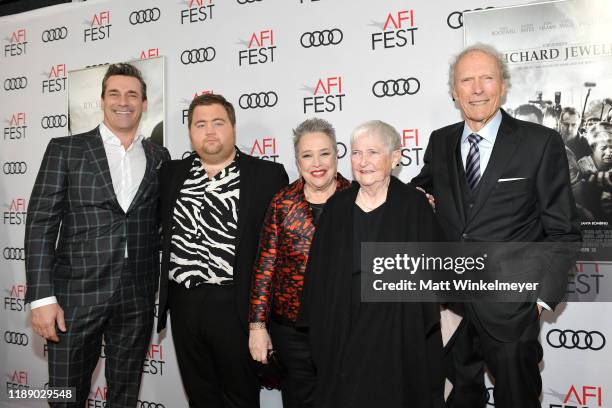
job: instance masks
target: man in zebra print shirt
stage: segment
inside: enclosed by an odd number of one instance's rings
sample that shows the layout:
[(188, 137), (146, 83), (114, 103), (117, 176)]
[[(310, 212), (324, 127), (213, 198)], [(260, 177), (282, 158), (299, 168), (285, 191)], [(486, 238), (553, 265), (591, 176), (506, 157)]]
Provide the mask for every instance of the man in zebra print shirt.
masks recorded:
[(196, 97), (191, 103), (188, 113), (189, 134), (194, 153), (186, 158), (167, 162), (160, 171), (161, 211), (163, 234), (160, 292), (160, 312), (158, 332), (166, 326), (166, 310), (170, 310), (173, 338), (182, 379), (191, 406), (220, 407), (259, 407), (259, 386), (248, 349), (248, 308), (252, 266), (255, 256), (262, 222), (272, 196), (289, 182), (283, 166), (247, 155), (235, 146), (235, 112), (232, 104), (220, 95), (207, 94)]

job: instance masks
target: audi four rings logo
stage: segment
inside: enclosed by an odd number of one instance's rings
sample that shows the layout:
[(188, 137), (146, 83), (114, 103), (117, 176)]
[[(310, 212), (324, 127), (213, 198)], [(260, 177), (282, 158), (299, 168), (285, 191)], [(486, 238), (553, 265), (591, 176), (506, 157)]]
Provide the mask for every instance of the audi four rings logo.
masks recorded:
[(27, 346), (29, 342), (29, 338), (28, 338), (27, 334), (23, 333), (7, 331), (5, 331), (4, 335), (4, 339), (7, 344), (11, 344), (23, 346)]
[(58, 128), (65, 127), (67, 124), (67, 116), (63, 114), (59, 115), (55, 115), (43, 116), (41, 119), (41, 126), (43, 129)]
[(584, 330), (566, 330), (554, 329), (549, 331), (546, 337), (548, 343), (551, 347), (556, 348), (587, 350), (587, 349), (595, 351), (600, 350), (605, 346), (606, 340), (603, 334), (598, 331), (592, 331), (588, 332)]
[(155, 402), (143, 401), (138, 400), (137, 403), (137, 408), (165, 408), (165, 406), (163, 404)]
[(68, 29), (64, 26), (60, 27), (48, 29), (42, 32), (41, 38), (44, 43), (54, 41), (66, 39), (68, 34)]
[(6, 260), (25, 260), (25, 253), (24, 248), (5, 247), (3, 250), (3, 258)]
[(23, 89), (27, 87), (28, 81), (26, 77), (16, 77), (14, 78), (9, 78), (5, 79), (4, 84), (4, 89), (7, 91), (14, 90)]
[(420, 82), (417, 78), (412, 77), (408, 78), (403, 78), (395, 80), (381, 80), (374, 83), (372, 87), (372, 92), (377, 98), (387, 97), (409, 95), (415, 95), (420, 89)]
[(27, 170), (27, 166), (26, 162), (5, 162), (3, 166), (3, 172), (8, 175), (11, 174), (25, 174)]
[(239, 4), (242, 4), (258, 2), (263, 1), (261, 0), (237, 0), (238, 5)]
[(308, 32), (303, 33), (300, 39), (301, 45), (305, 48), (334, 45), (337, 45), (341, 43), (343, 39), (343, 33), (340, 29), (334, 28), (336, 29), (318, 31)]
[(129, 15), (129, 20), (130, 24), (134, 25), (147, 23), (152, 22), (159, 20), (160, 16), (161, 16), (161, 12), (159, 8), (155, 7), (155, 8), (146, 9), (134, 11)]
[(211, 61), (215, 58), (216, 54), (216, 50), (212, 47), (207, 47), (198, 49), (184, 50), (181, 54), (181, 62), (185, 65), (196, 63), (207, 62)]
[(464, 26), (463, 25), (463, 14), (464, 12), (475, 11), (494, 8), (495, 7), (490, 6), (489, 7), (481, 8), (477, 8), (473, 10), (455, 11), (452, 12), (448, 15), (447, 20), (447, 24), (450, 28), (455, 29), (459, 29)]
[(245, 94), (241, 95), (239, 99), (239, 106), (243, 109), (252, 109), (257, 108), (272, 107), (276, 105), (278, 101), (278, 97), (276, 93), (272, 91), (268, 91), (270, 92), (265, 92)]

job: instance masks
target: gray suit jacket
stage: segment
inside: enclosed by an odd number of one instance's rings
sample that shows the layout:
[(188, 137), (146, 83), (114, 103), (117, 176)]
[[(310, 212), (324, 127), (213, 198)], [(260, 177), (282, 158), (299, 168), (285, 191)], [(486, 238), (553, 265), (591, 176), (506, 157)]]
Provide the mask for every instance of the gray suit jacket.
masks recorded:
[(56, 296), (61, 306), (76, 306), (100, 304), (107, 301), (119, 284), (124, 261), (126, 240), (130, 267), (143, 294), (152, 300), (155, 293), (159, 271), (158, 170), (162, 162), (169, 159), (168, 150), (145, 139), (142, 143), (146, 157), (146, 168), (143, 179), (127, 213), (120, 207), (113, 189), (111, 175), (99, 130), (96, 128), (89, 132), (73, 136), (52, 139), (47, 148), (31, 195), (27, 214), (25, 238), (27, 293), (26, 303), (49, 296)]

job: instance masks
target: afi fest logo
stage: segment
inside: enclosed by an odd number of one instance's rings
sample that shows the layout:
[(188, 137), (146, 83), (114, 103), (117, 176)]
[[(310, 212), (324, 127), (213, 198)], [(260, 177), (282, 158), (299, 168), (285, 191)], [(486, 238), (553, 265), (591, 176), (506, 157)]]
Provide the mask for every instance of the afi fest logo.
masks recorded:
[[(189, 106), (192, 100), (199, 96), (199, 95), (212, 94), (214, 93), (213, 90), (203, 90), (199, 91), (196, 91), (191, 98), (183, 98), (180, 102)], [(188, 108), (182, 110), (182, 124), (184, 125), (188, 123)]]
[(66, 80), (67, 70), (65, 64), (59, 64), (55, 65), (52, 65), (49, 72), (44, 74), (48, 78), (42, 81), (42, 93), (50, 93), (64, 91), (66, 88)]
[(277, 162), (279, 155), (277, 154), (277, 150), (276, 141), (275, 137), (270, 136), (266, 136), (255, 140), (250, 150), (249, 154), (260, 158), (266, 160)]
[(164, 352), (163, 345), (151, 343), (147, 352), (146, 355), (142, 370), (143, 374), (163, 376), (163, 366), (165, 365)]
[(16, 112), (18, 113), (13, 113), (10, 119), (4, 121), (9, 125), (3, 129), (4, 140), (22, 140), (26, 138), (26, 128), (27, 130), (26, 113), (24, 112)]
[(84, 30), (84, 42), (88, 42), (103, 40), (110, 37), (111, 19), (111, 14), (109, 10), (103, 11), (93, 15), (90, 20), (86, 21), (86, 23), (89, 27)]
[(332, 76), (318, 79), (314, 88), (305, 86), (301, 89), (310, 92), (314, 95), (303, 98), (303, 113), (318, 113), (342, 111), (343, 107), (343, 99), (345, 95), (343, 88), (342, 76)]
[(186, 0), (187, 8), (181, 10), (180, 13), (181, 24), (187, 24), (203, 22), (209, 20), (213, 20), (213, 9), (215, 5), (213, 0)]
[(89, 408), (105, 408), (107, 404), (106, 403), (108, 391), (108, 386), (100, 387), (102, 386), (98, 386), (94, 389), (90, 390), (89, 397), (87, 400), (86, 407)]
[(600, 265), (597, 263), (576, 263), (576, 275), (569, 275), (568, 280), (568, 284), (566, 292), (569, 298), (573, 299), (574, 297), (579, 298), (586, 296), (594, 296), (600, 294), (601, 280), (606, 276), (600, 273)]
[(382, 30), (371, 34), (371, 46), (372, 50), (404, 47), (408, 45), (415, 46), (415, 33), (418, 29), (415, 25), (415, 11), (411, 9), (409, 10), (403, 10), (388, 13), (384, 23), (371, 21), (370, 25), (378, 28)]
[(250, 65), (270, 63), (274, 62), (274, 52), (276, 48), (275, 43), (274, 33), (272, 29), (267, 29), (261, 31), (252, 33), (248, 41), (239, 41), (239, 44), (246, 45), (246, 49), (240, 50), (238, 54), (239, 62), (239, 66), (243, 66), (243, 63)]
[(17, 56), (26, 54), (27, 41), (26, 38), (26, 28), (21, 28), (11, 33), (7, 39), (5, 40), (9, 43), (4, 46), (4, 57), (10, 57)]
[(548, 408), (585, 408), (604, 407), (603, 402), (603, 390), (601, 386), (582, 385), (582, 386), (571, 385), (570, 389), (566, 393), (552, 392), (545, 393), (555, 397), (562, 401), (560, 404), (549, 404)]
[(404, 167), (413, 166), (420, 166), (421, 164), (423, 147), (420, 147), (419, 132), (419, 128), (410, 128), (408, 129), (402, 129), (401, 134), (401, 154), (400, 165)]
[(6, 386), (7, 393), (11, 390), (15, 391), (18, 390), (25, 390), (29, 389), (28, 378), (28, 372), (25, 370), (15, 370), (6, 374), (7, 379)]
[(144, 60), (156, 57), (160, 56), (159, 55), (159, 49), (157, 48), (148, 48), (150, 49), (142, 50), (140, 53), (139, 58), (140, 60)]
[(25, 312), (25, 296), (27, 288), (25, 284), (13, 284), (10, 288), (5, 290), (5, 294), (9, 296), (4, 296), (4, 310), (8, 310), (18, 312)]
[(3, 225), (24, 225), (26, 220), (27, 204), (25, 198), (13, 198), (8, 206), (8, 211), (3, 211)]

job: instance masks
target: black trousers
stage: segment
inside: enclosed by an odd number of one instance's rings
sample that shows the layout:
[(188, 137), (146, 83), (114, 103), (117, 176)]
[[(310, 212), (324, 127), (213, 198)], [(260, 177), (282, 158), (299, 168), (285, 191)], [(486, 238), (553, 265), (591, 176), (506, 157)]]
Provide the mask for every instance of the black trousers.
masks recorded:
[(121, 284), (106, 304), (91, 306), (63, 307), (67, 331), (63, 333), (58, 330), (59, 343), (48, 342), (49, 385), (55, 387), (76, 387), (76, 403), (49, 403), (52, 408), (74, 407), (83, 408), (90, 393), (92, 375), (99, 358), (103, 338), (105, 345), (105, 375), (108, 388), (107, 399), (108, 406), (134, 408), (137, 403), (142, 374), (143, 364), (152, 333), (154, 304), (153, 300), (146, 300), (137, 289), (126, 262), (124, 266)]
[(310, 408), (314, 407), (314, 394), (316, 383), (316, 371), (312, 358), (307, 329), (297, 328), (277, 322), (272, 317), (269, 326), (272, 343), (287, 371), (281, 380), (281, 388), (283, 408)]
[(492, 337), (485, 331), (471, 307), (466, 307), (463, 320), (447, 347), (445, 358), (447, 376), (453, 383), (453, 390), (447, 401), (447, 408), (485, 408), (489, 396), (484, 383), (484, 364), (488, 368), (494, 379), (493, 395), (496, 408), (541, 408), (540, 397), (542, 386), (539, 364), (543, 356), (543, 351), (538, 339), (540, 328), (539, 320), (535, 311), (534, 317), (515, 342), (502, 342)]
[(179, 369), (190, 407), (221, 408), (259, 408), (259, 396), (260, 386), (248, 348), (248, 335), (246, 327), (242, 327), (236, 311), (234, 287), (230, 285), (224, 286), (205, 284), (189, 289), (170, 281), (168, 299), (170, 307), (171, 328)]

